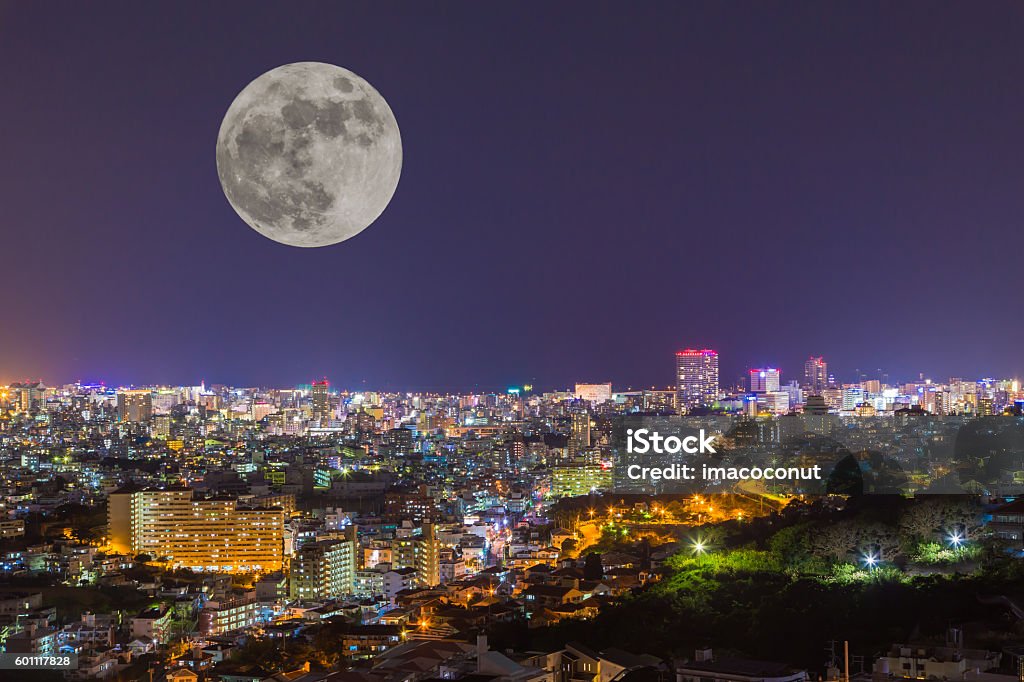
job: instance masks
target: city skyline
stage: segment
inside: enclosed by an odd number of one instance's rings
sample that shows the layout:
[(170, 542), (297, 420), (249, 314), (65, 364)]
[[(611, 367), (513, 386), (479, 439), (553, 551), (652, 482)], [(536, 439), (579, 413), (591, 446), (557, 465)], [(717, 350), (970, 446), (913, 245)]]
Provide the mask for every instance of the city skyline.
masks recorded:
[(218, 387), (234, 390), (305, 390), (313, 400), (314, 412), (327, 413), (327, 395), (368, 393), (426, 395), (476, 395), (510, 393), (529, 395), (569, 392), (606, 395), (608, 400), (615, 393), (655, 390), (675, 393), (679, 405), (688, 408), (708, 406), (720, 395), (774, 393), (798, 386), (805, 395), (820, 395), (823, 390), (857, 386), (945, 385), (964, 382), (978, 384), (1008, 382), (1019, 384), (1019, 377), (990, 375), (968, 377), (951, 375), (900, 377), (862, 372), (853, 377), (837, 377), (825, 356), (810, 355), (803, 364), (803, 373), (795, 370), (789, 372), (778, 366), (751, 367), (733, 380), (723, 379), (719, 370), (719, 354), (716, 350), (687, 348), (674, 352), (675, 371), (669, 382), (644, 386), (617, 383), (603, 378), (578, 378), (567, 385), (536, 385), (526, 381), (504, 386), (483, 387), (479, 386), (439, 389), (416, 387), (398, 388), (368, 385), (356, 386), (333, 382), (323, 375), (301, 382), (280, 384), (228, 383), (203, 379), (198, 382), (143, 382), (109, 383), (105, 381), (65, 381), (47, 382), (40, 378), (27, 378), (16, 381), (0, 383), (0, 390), (41, 384), (50, 388), (71, 386), (96, 387), (118, 391), (119, 410), (127, 403), (130, 410), (133, 397), (161, 388)]
[[(23, 377), (8, 381), (0, 380), (0, 387), (38, 383), (53, 387), (78, 384), (84, 386), (102, 386), (108, 389), (125, 389), (161, 387), (212, 386), (225, 386), (233, 388), (278, 389), (309, 388), (314, 394), (321, 385), (329, 387), (329, 392), (357, 393), (363, 391), (390, 393), (447, 394), (502, 393), (529, 385), (532, 393), (569, 391), (574, 385), (609, 383), (617, 391), (662, 390), (679, 391), (679, 357), (692, 349), (674, 352), (676, 377), (667, 371), (664, 382), (646, 385), (614, 381), (605, 376), (576, 377), (566, 383), (536, 384), (530, 379), (486, 386), (480, 384), (448, 387), (375, 385), (368, 382), (352, 382), (338, 381), (321, 374), (302, 380), (279, 383), (228, 382), (202, 377), (198, 381), (116, 382), (103, 379), (48, 379), (44, 377)], [(1018, 375), (1001, 375), (989, 372), (976, 375), (959, 375), (949, 372), (930, 374), (921, 372), (916, 376), (895, 376), (879, 371), (852, 370), (853, 376), (844, 376), (833, 371), (827, 356), (812, 356), (803, 363), (804, 370), (788, 369), (777, 364), (746, 368), (730, 378), (715, 367), (715, 384), (720, 390), (758, 392), (766, 389), (751, 387), (756, 373), (773, 372), (773, 390), (796, 382), (803, 388), (818, 390), (832, 386), (854, 385), (871, 382), (894, 385), (928, 382), (941, 384), (953, 379), (975, 382), (1018, 380)], [(808, 369), (815, 360), (820, 363), (816, 382), (809, 381)], [(702, 349), (695, 353), (713, 353), (717, 362), (721, 354), (714, 350)], [(820, 374), (822, 366), (828, 368), (826, 374)]]
[[(716, 402), (680, 415), (673, 390), (614, 393), (611, 383), (581, 384), (560, 392), (441, 395), (371, 392), (342, 394), (323, 376), (300, 389), (233, 388), (219, 385), (117, 389), (84, 385), (0, 387), (0, 584), (0, 644), (8, 656), (51, 655), (77, 679), (147, 679), (190, 682), (243, 679), (271, 682), (292, 671), (318, 682), (339, 672), (359, 682), (401, 682), (409, 668), (380, 677), (402, 653), (423, 646), (455, 647), (435, 677), (448, 679), (466, 647), (477, 652), (454, 679), (500, 682), (560, 682), (577, 654), (556, 655), (500, 637), (558, 637), (568, 620), (584, 647), (603, 647), (602, 632), (623, 620), (630, 631), (664, 606), (666, 641), (614, 639), (673, 660), (708, 642), (764, 664), (767, 657), (801, 667), (781, 682), (841, 679), (820, 659), (823, 640), (851, 637), (858, 656), (884, 650), (897, 631), (941, 633), (952, 622), (992, 622), (994, 638), (970, 640), (985, 651), (987, 681), (1019, 682), (1019, 668), (997, 664), (1012, 606), (978, 604), (978, 577), (1000, 594), (1019, 590), (1024, 516), (1021, 512), (1024, 394), (1017, 380), (885, 386), (876, 380), (810, 395), (780, 384), (774, 368), (757, 368), (751, 394), (723, 395), (715, 388), (717, 352), (703, 347), (675, 353), (678, 375), (699, 389), (683, 395)], [(880, 632), (878, 609), (863, 607), (861, 624), (834, 618), (836, 604), (873, 595), (904, 601), (885, 617), (895, 628)], [(729, 592), (714, 628), (687, 601), (708, 587)], [(500, 658), (492, 675), (472, 675), (501, 652), (531, 652), (532, 665), (518, 668)], [(736, 628), (737, 594), (756, 622), (769, 624), (753, 634)], [(806, 361), (812, 383), (827, 369), (827, 355)], [(875, 663), (880, 673), (903, 664), (895, 653)], [(573, 679), (601, 678), (590, 662)], [(784, 639), (773, 641), (780, 617), (788, 619)], [(811, 618), (813, 635), (792, 638)], [(765, 550), (749, 539), (767, 530)], [(926, 601), (938, 607), (924, 615), (914, 604)], [(193, 664), (207, 673), (199, 681), (186, 670)], [(722, 682), (743, 682), (750, 667)], [(620, 648), (609, 660), (629, 664)], [(686, 681), (693, 662), (676, 670)]]

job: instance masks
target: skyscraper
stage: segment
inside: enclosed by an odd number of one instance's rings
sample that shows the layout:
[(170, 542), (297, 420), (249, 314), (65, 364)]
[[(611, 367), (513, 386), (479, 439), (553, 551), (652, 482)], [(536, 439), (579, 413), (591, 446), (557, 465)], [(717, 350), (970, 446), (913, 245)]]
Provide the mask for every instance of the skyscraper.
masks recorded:
[(779, 391), (781, 380), (781, 370), (774, 368), (756, 368), (749, 370), (750, 384), (750, 391), (754, 393), (776, 392)]
[(676, 380), (677, 402), (680, 409), (690, 409), (697, 406), (713, 404), (718, 397), (719, 389), (719, 360), (717, 351), (706, 349), (688, 349), (676, 352)]
[(816, 357), (812, 356), (805, 362), (804, 373), (804, 385), (811, 395), (819, 395), (829, 384), (827, 368), (827, 364), (822, 357)]
[(328, 421), (331, 417), (329, 385), (327, 379), (312, 383), (311, 399), (313, 418), (322, 421)]
[(422, 527), (422, 533), (415, 543), (415, 567), (417, 574), (417, 582), (424, 587), (433, 587), (441, 583), (440, 572), (440, 555), (441, 543), (437, 536), (435, 527), (433, 523), (424, 523)]
[(591, 420), (590, 415), (585, 405), (581, 404), (573, 407), (570, 416), (571, 418), (569, 440), (568, 445), (570, 457), (575, 457), (591, 446)]

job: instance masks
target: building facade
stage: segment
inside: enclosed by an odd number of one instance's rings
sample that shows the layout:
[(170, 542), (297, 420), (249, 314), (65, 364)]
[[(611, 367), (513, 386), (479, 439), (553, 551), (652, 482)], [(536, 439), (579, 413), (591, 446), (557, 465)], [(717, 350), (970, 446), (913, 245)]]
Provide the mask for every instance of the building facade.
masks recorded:
[(145, 554), (156, 560), (162, 560), (176, 568), (182, 567), (200, 571), (249, 572), (266, 572), (280, 570), (283, 565), (284, 533), (284, 511), (277, 507), (242, 507), (234, 497), (197, 498), (189, 487), (116, 492), (109, 495), (108, 526), (109, 543), (116, 552)]
[(291, 586), (291, 594), (294, 599), (307, 600), (320, 600), (347, 596), (355, 593), (356, 545), (355, 536), (356, 530), (354, 526), (347, 526), (344, 539), (331, 539), (308, 543), (302, 546), (293, 559), (290, 566)]
[(704, 405), (711, 405), (717, 400), (719, 392), (719, 357), (716, 351), (708, 349), (686, 349), (676, 353), (676, 373), (677, 405), (681, 411)]

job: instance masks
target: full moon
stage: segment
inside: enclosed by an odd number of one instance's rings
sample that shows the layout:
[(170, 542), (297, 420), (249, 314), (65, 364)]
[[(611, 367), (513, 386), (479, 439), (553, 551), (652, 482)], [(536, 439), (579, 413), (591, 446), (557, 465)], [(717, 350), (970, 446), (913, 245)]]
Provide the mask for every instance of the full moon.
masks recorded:
[(275, 241), (296, 247), (318, 247), (342, 242), (361, 232), (382, 214), (395, 192), (401, 171), (402, 151), (399, 127), (387, 102), (367, 81), (347, 69), (325, 63), (304, 62), (285, 65), (264, 73), (246, 86), (230, 105), (219, 130), (216, 153), (218, 175), (226, 197), (241, 219), (258, 232)]

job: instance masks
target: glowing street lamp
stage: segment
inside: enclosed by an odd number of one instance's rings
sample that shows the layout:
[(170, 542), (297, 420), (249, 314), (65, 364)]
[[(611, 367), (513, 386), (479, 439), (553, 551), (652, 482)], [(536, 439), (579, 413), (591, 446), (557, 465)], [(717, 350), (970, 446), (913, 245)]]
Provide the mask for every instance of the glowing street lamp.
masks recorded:
[(957, 533), (952, 533), (949, 538), (950, 543), (952, 544), (954, 548), (959, 548), (964, 541), (964, 539), (961, 535)]
[(878, 562), (878, 558), (871, 554), (864, 554), (864, 560), (865, 564), (870, 568), (874, 568)]

